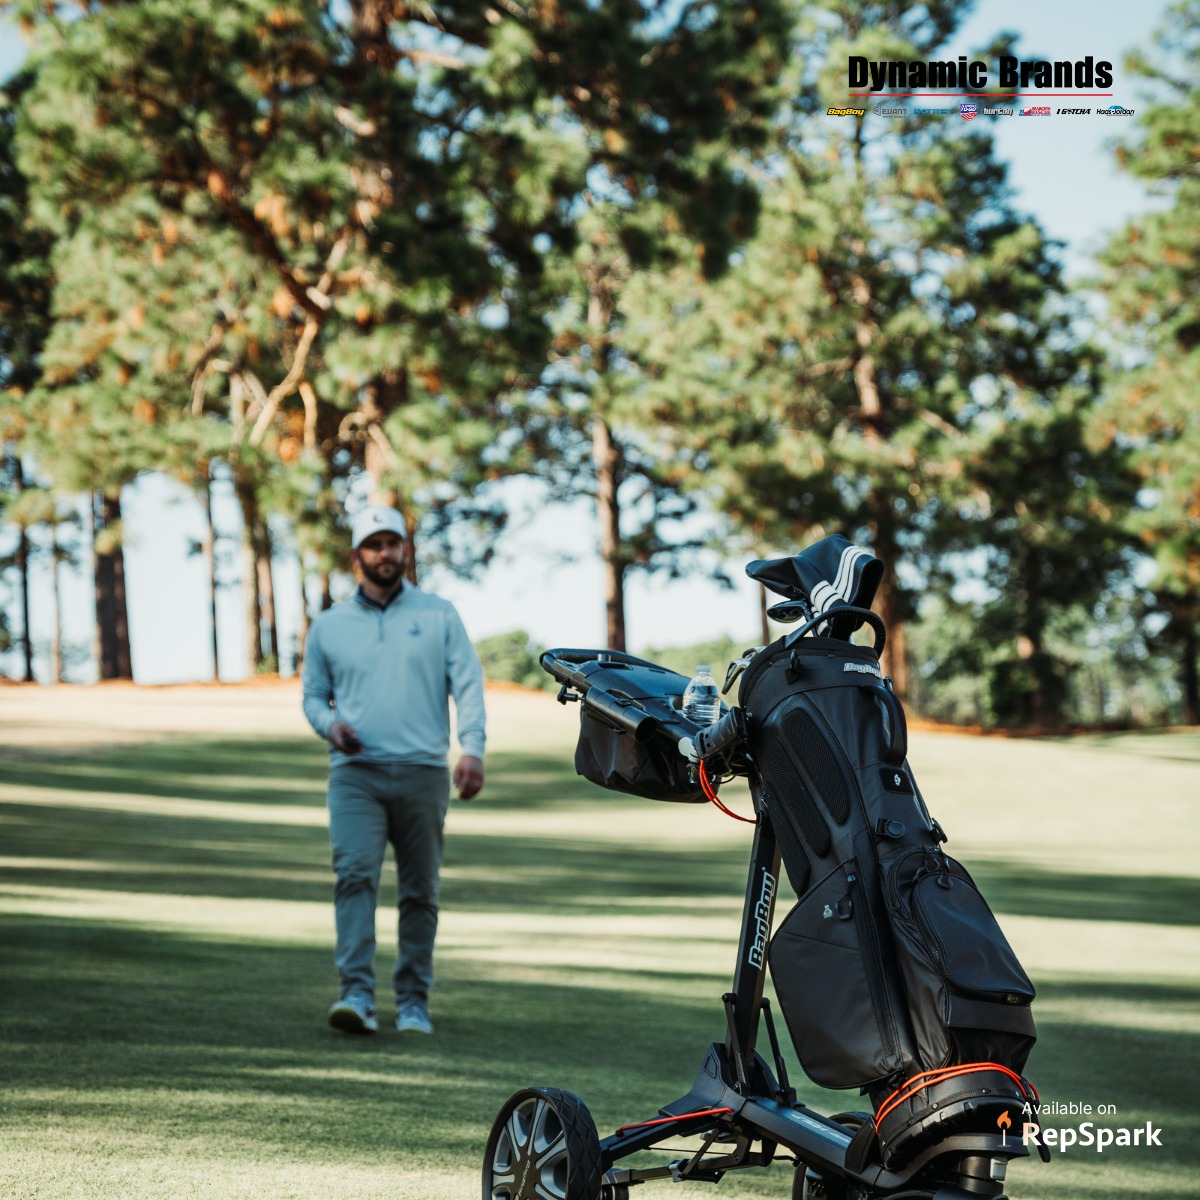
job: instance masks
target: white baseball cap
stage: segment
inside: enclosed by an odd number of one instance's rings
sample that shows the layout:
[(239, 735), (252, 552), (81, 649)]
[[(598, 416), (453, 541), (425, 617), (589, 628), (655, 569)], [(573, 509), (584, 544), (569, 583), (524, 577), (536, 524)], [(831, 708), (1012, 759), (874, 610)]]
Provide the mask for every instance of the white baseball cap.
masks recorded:
[(357, 549), (366, 539), (374, 534), (384, 531), (394, 532), (402, 538), (407, 538), (407, 531), (403, 517), (396, 509), (383, 506), (369, 506), (353, 516), (351, 523), (352, 548)]

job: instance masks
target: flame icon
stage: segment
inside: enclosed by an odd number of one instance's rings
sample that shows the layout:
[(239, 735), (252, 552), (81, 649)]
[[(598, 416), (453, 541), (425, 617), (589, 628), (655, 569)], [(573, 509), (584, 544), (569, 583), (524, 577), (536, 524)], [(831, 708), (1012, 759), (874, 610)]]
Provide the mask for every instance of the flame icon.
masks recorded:
[(1008, 1112), (1004, 1110), (997, 1119), (997, 1126), (1005, 1130), (1012, 1125), (1011, 1117)]

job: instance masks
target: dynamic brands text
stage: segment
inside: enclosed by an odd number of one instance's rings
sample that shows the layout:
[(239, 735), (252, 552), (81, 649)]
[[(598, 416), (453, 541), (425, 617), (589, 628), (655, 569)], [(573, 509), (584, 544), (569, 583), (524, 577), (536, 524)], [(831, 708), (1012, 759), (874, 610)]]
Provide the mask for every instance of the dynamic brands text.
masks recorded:
[[(872, 92), (887, 89), (964, 88), (981, 90), (988, 86), (990, 72), (986, 62), (979, 60), (968, 62), (966, 57), (941, 61), (872, 61), (863, 56), (848, 56), (848, 83), (851, 88), (869, 87)], [(1020, 60), (1012, 56), (999, 56), (998, 61), (999, 86), (1003, 88), (1104, 88), (1112, 85), (1112, 63), (1106, 60), (1097, 61), (1090, 54), (1077, 61)]]

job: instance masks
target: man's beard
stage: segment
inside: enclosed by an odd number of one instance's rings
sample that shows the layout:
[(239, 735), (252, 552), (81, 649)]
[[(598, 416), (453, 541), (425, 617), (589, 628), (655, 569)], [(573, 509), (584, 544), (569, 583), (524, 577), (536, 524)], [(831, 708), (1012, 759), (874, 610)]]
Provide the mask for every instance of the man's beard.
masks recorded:
[(360, 564), (364, 575), (377, 586), (383, 588), (391, 588), (400, 580), (402, 573), (402, 568), (401, 564), (389, 561), (382, 561), (371, 567), (364, 562)]

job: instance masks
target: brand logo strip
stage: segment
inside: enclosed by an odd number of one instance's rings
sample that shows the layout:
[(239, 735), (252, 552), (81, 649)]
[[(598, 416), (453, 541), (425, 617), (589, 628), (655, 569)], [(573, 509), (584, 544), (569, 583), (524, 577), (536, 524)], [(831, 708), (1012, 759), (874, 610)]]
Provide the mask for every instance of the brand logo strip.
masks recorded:
[(877, 666), (872, 664), (862, 663), (846, 662), (843, 668), (843, 672), (854, 672), (873, 675), (878, 678), (882, 678), (881, 669)]
[(777, 879), (768, 871), (764, 871), (760, 897), (755, 907), (754, 914), (756, 925), (755, 936), (748, 953), (748, 961), (751, 966), (757, 969), (762, 967), (770, 934), (770, 923)]

